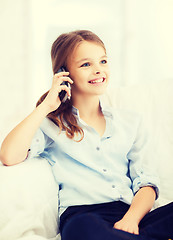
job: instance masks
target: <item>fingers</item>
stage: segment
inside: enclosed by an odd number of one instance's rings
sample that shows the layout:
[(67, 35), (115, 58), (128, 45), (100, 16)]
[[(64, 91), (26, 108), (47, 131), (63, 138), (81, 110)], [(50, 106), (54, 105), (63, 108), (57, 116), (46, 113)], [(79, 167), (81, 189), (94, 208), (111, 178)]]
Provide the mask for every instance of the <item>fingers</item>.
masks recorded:
[(58, 81), (60, 85), (63, 81), (67, 81), (72, 84), (73, 84), (73, 82), (71, 78), (69, 76), (68, 78), (69, 72), (60, 72), (55, 74), (53, 79), (54, 81)]
[(59, 94), (62, 90), (65, 90), (70, 98), (71, 96), (71, 90), (68, 86), (64, 85), (60, 85), (59, 89), (58, 90)]
[(62, 85), (63, 82), (66, 81), (70, 83), (71, 84), (73, 84), (73, 82), (71, 78), (69, 76), (68, 78), (69, 72), (61, 72), (56, 74), (55, 74), (53, 78), (52, 87), (52, 91), (54, 88), (54, 91), (58, 91), (58, 93), (62, 91), (63, 90), (65, 90), (67, 92), (68, 96), (71, 96), (70, 88), (65, 85)]
[(129, 224), (122, 224), (118, 222), (116, 223), (115, 223), (113, 227), (119, 230), (121, 230), (134, 234), (139, 235), (139, 229), (138, 225), (134, 224), (136, 225), (132, 224), (133, 225)]
[(70, 83), (71, 84), (73, 84), (73, 81), (72, 81), (69, 76), (68, 78), (69, 72), (59, 72), (53, 76), (52, 86), (49, 92), (47, 98), (47, 102), (48, 100), (49, 105), (54, 106), (56, 105), (57, 107), (56, 103), (60, 103), (59, 93), (63, 90), (65, 90), (67, 93), (69, 99), (71, 96), (71, 91), (70, 86), (64, 85), (61, 83), (64, 81), (66, 81)]
[(69, 74), (69, 72), (65, 72), (61, 71), (63, 72), (55, 73), (54, 76), (60, 76), (60, 77), (64, 76), (68, 76)]

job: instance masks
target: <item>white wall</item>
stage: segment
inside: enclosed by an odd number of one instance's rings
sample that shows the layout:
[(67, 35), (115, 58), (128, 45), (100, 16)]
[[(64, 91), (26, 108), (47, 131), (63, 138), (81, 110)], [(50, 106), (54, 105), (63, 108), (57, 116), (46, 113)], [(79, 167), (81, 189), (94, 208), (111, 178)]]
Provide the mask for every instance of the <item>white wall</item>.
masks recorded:
[(107, 47), (112, 75), (111, 86), (118, 86), (138, 84), (146, 82), (156, 82), (167, 79), (173, 79), (173, 72), (172, 61), (173, 49), (172, 45), (173, 39), (173, 32), (172, 28), (173, 16), (173, 0), (167, 0), (94, 0), (66, 0), (62, 1), (58, 0), (0, 0), (0, 19), (1, 41), (0, 48), (1, 56), (0, 61), (1, 65), (0, 72), (0, 107), (1, 111), (0, 118), (0, 144), (7, 133), (33, 109), (37, 100), (50, 86), (52, 79), (50, 56), (50, 51), (51, 45), (57, 36), (63, 32), (79, 29), (90, 29), (99, 35), (103, 40)]
[(29, 10), (27, 6), (28, 1), (16, 0), (15, 1), (9, 0), (0, 0), (0, 31), (1, 35), (0, 40), (0, 110), (0, 143), (9, 130), (28, 113), (28, 110), (30, 106), (30, 95), (32, 91), (31, 79), (32, 73), (30, 62), (30, 57), (31, 53), (30, 48), (30, 37)]
[(73, 30), (80, 29), (88, 29), (93, 31), (99, 35), (102, 38), (106, 45), (113, 46), (116, 51), (112, 51), (109, 47), (108, 51), (110, 58), (110, 62), (113, 74), (116, 75), (116, 79), (121, 79), (121, 70), (117, 71), (114, 66), (116, 65), (117, 69), (121, 69), (121, 52), (122, 46), (121, 37), (123, 34), (122, 19), (123, 5), (121, 0), (108, 0), (106, 4), (105, 1), (95, 0), (96, 1), (73, 0), (59, 1), (51, 0), (42, 1), (41, 10), (38, 15), (38, 9), (40, 9), (40, 1), (36, 1), (32, 0), (32, 20), (34, 55), (34, 60), (33, 64), (34, 76), (38, 86), (35, 89), (35, 96), (38, 95), (38, 90), (42, 80), (39, 80), (40, 74), (46, 85), (50, 85), (52, 75), (50, 59), (50, 50), (53, 42), (59, 34)]
[(125, 25), (124, 34), (124, 40), (125, 40), (123, 48), (125, 48), (124, 52), (123, 73), (123, 78), (122, 80), (124, 84), (130, 84), (156, 82), (160, 80), (169, 79), (173, 79), (173, 65), (172, 61), (173, 51), (173, 30), (172, 26), (173, 20), (173, 0), (126, 0), (125, 2), (124, 17)]

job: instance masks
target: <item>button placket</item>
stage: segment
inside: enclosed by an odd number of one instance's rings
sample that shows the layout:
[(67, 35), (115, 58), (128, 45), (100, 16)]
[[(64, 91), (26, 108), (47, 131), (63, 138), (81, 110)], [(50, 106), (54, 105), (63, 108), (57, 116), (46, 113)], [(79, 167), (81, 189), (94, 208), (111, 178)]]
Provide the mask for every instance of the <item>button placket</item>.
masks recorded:
[(100, 149), (99, 145), (98, 147), (97, 145), (96, 150), (99, 151)]
[(123, 200), (123, 197), (120, 193), (120, 200)]
[(101, 142), (99, 138), (98, 137), (98, 141), (96, 143), (96, 150), (99, 152), (101, 149)]

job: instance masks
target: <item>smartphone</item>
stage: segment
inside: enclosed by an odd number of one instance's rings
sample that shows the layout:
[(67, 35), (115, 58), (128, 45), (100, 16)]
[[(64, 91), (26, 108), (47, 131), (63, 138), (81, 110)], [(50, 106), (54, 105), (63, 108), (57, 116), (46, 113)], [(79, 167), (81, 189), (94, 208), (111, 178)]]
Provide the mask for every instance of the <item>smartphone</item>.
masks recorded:
[[(68, 99), (70, 99), (70, 98), (65, 90), (62, 90), (59, 94), (60, 101), (63, 102), (64, 102)], [(64, 81), (60, 84), (63, 85), (65, 85), (71, 89), (70, 83), (68, 81)], [(61, 67), (57, 72), (57, 73), (61, 72), (65, 72), (66, 71), (64, 67)]]

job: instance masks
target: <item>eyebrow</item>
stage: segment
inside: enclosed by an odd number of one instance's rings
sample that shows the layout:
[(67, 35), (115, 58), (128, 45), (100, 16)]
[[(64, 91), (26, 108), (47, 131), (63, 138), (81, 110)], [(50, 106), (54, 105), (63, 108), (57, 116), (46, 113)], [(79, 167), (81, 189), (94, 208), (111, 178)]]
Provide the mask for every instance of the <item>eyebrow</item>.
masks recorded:
[[(78, 63), (85, 61), (92, 60), (91, 58), (90, 58), (85, 58), (81, 59), (75, 62)], [(104, 56), (100, 57), (100, 59), (105, 58), (107, 58), (107, 55), (102, 55)]]

